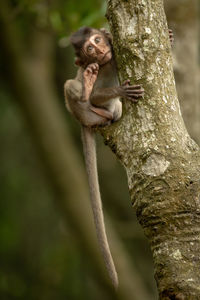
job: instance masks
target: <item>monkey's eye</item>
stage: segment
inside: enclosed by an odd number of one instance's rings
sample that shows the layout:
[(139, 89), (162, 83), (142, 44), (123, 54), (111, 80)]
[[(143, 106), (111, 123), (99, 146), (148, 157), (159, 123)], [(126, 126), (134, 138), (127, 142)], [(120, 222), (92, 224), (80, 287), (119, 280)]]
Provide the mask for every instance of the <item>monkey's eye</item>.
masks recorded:
[(101, 40), (101, 38), (100, 37), (96, 37), (95, 40), (96, 44), (98, 44)]
[(87, 48), (87, 51), (90, 52), (93, 50), (93, 46), (91, 45), (90, 44)]

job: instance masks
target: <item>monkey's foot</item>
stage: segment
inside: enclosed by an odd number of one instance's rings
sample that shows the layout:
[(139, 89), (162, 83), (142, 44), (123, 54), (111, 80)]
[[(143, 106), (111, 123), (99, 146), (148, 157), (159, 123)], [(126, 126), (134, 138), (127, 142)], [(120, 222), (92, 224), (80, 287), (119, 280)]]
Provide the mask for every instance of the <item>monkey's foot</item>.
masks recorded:
[(83, 98), (85, 101), (89, 100), (89, 98), (91, 94), (94, 84), (97, 78), (99, 69), (99, 65), (97, 63), (93, 63), (88, 65), (83, 73)]

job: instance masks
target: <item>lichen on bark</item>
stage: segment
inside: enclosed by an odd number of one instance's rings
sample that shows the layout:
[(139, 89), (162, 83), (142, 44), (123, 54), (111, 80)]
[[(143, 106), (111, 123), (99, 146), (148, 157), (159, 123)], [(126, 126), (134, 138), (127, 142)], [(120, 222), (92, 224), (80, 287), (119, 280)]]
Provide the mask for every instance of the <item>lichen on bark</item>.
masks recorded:
[(131, 200), (139, 221), (150, 243), (153, 255), (155, 270), (155, 277), (157, 282), (160, 299), (200, 299), (200, 237), (199, 233), (200, 217), (200, 155), (199, 148), (187, 133), (181, 114), (175, 86), (171, 53), (167, 24), (162, 0), (109, 0), (108, 5), (107, 16), (114, 39), (114, 48), (120, 80), (130, 79), (132, 83), (142, 84), (145, 90), (145, 97), (136, 104), (123, 99), (123, 119), (102, 131), (106, 143), (110, 146), (126, 169)]

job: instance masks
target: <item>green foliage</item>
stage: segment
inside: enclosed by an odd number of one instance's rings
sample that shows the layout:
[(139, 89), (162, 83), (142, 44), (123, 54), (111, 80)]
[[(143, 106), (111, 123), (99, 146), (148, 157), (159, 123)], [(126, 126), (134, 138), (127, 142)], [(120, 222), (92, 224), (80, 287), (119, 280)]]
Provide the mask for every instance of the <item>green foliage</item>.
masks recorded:
[(44, 1), (34, 0), (30, 1), (26, 0), (19, 1), (13, 1), (13, 18), (15, 18), (21, 28), (22, 33), (25, 37), (25, 38), (29, 37), (31, 31), (34, 30), (33, 25), (40, 28), (45, 28), (49, 27), (53, 29), (53, 30), (59, 38), (62, 38), (69, 35), (71, 32), (77, 30), (81, 26), (101, 27), (106, 21), (105, 17), (106, 9), (106, 0), (102, 1), (98, 0), (94, 1), (90, 0), (82, 1), (76, 1), (70, 0), (66, 1), (62, 0), (54, 1)]

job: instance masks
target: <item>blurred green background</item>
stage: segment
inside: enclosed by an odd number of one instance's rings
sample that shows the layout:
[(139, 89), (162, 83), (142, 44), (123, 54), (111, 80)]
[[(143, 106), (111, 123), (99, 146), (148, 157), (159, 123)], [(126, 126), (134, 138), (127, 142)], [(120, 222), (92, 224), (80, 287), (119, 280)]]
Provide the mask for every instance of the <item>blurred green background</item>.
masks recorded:
[[(114, 299), (115, 297), (103, 280), (100, 280), (93, 262), (79, 241), (79, 237), (72, 223), (76, 224), (79, 220), (68, 222), (68, 217), (62, 214), (62, 206), (56, 204), (60, 196), (59, 188), (54, 183), (55, 177), (49, 173), (49, 168), (42, 144), (41, 136), (27, 111), (31, 110), (23, 101), (28, 95), (37, 101), (32, 91), (38, 87), (33, 78), (38, 77), (45, 91), (41, 90), (42, 96), (47, 97), (45, 86), (42, 82), (43, 76), (42, 63), (46, 64), (49, 76), (46, 80), (51, 88), (50, 92), (56, 104), (63, 113), (64, 117), (64, 130), (70, 133), (69, 138), (76, 147), (72, 149), (68, 148), (69, 153), (76, 151), (80, 159), (80, 176), (86, 176), (82, 171), (83, 165), (82, 148), (80, 137), (80, 127), (64, 108), (63, 85), (66, 79), (73, 78), (76, 73), (73, 50), (69, 44), (69, 35), (81, 26), (86, 25), (99, 28), (108, 26), (105, 18), (106, 6), (106, 1), (90, 0), (79, 1), (69, 0), (46, 1), (32, 0), (14, 0), (1, 2), (0, 24), (1, 28), (0, 70), (0, 300), (24, 299), (40, 300), (85, 299)], [(156, 290), (153, 274), (153, 265), (149, 246), (137, 222), (136, 217), (129, 198), (125, 172), (108, 147), (104, 145), (99, 135), (97, 139), (98, 149), (98, 164), (101, 190), (105, 210), (127, 253), (134, 271), (141, 279), (150, 299), (156, 299)], [(23, 63), (30, 72), (30, 82), (26, 82), (26, 74), (23, 78)], [(66, 180), (73, 187), (74, 183), (70, 168)], [(51, 155), (60, 155), (58, 146), (58, 152), (52, 150)], [(50, 132), (50, 138), (54, 139), (54, 134)], [(75, 172), (79, 175), (79, 170), (76, 166)], [(73, 198), (73, 193), (69, 194), (69, 199)], [(121, 299), (127, 299), (122, 293)], [(37, 65), (37, 70), (31, 71)], [(73, 189), (80, 189), (75, 185)], [(24, 89), (29, 84), (28, 90)], [(77, 199), (72, 199), (75, 204)]]

